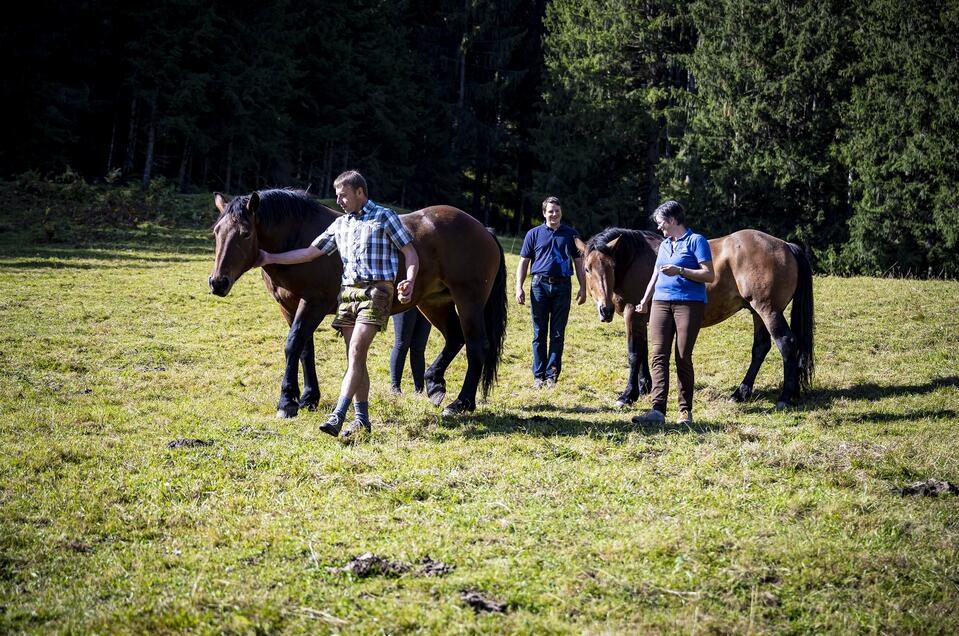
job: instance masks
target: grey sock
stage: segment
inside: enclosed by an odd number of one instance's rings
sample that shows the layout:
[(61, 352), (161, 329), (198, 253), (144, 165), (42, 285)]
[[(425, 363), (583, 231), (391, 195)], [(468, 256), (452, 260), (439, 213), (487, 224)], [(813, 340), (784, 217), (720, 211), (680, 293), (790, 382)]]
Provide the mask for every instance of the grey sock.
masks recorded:
[(368, 401), (366, 402), (354, 402), (354, 410), (356, 419), (366, 424), (370, 423), (369, 416), (369, 405)]
[(336, 406), (333, 413), (336, 414), (341, 422), (345, 420), (348, 408), (351, 401), (349, 397), (344, 396), (340, 396)]

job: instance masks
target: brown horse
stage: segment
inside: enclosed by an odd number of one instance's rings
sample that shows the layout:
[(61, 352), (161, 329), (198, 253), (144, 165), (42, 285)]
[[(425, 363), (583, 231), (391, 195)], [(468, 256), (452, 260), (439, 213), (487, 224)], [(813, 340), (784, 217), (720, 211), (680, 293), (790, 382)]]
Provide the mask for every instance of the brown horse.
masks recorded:
[[(751, 364), (741, 384), (730, 396), (733, 401), (744, 401), (750, 398), (756, 376), (774, 340), (784, 360), (784, 383), (776, 407), (788, 406), (810, 387), (814, 367), (813, 348), (814, 327), (812, 273), (809, 263), (800, 247), (756, 230), (742, 230), (710, 242), (716, 280), (706, 286), (707, 300), (703, 326), (707, 327), (723, 321), (744, 308), (752, 312), (754, 331)], [(648, 364), (647, 323), (649, 315), (636, 312), (652, 274), (662, 236), (649, 232), (610, 227), (579, 246), (584, 254), (588, 286), (601, 320), (610, 323), (614, 311), (623, 316), (626, 329), (630, 378), (618, 401), (620, 406), (632, 403), (650, 389), (651, 381)], [(784, 310), (792, 300), (791, 325), (786, 322)]]
[[(480, 382), (484, 398), (494, 382), (503, 347), (507, 317), (506, 276), (504, 253), (499, 243), (477, 219), (449, 206), (435, 206), (400, 216), (405, 227), (412, 233), (420, 264), (411, 305), (394, 302), (391, 313), (398, 313), (416, 305), (445, 338), (445, 346), (425, 374), (427, 392), (434, 405), (440, 405), (446, 396), (445, 370), (465, 344), (467, 352), (467, 372), (459, 396), (443, 410), (445, 415), (473, 411)], [(214, 201), (221, 214), (213, 229), (216, 240), (215, 264), (208, 282), (212, 293), (226, 297), (235, 281), (255, 263), (259, 249), (277, 253), (307, 246), (340, 215), (304, 192), (278, 189), (251, 193), (228, 202), (218, 193)], [(335, 311), (343, 264), (337, 253), (301, 265), (268, 265), (262, 269), (263, 280), (290, 326), (285, 348), (286, 366), (281, 387), (277, 417), (294, 417), (300, 408), (315, 409), (321, 396), (315, 370), (313, 334), (325, 315)], [(297, 361), (303, 363), (304, 391), (299, 393)], [(404, 260), (401, 254), (399, 272), (405, 272)]]

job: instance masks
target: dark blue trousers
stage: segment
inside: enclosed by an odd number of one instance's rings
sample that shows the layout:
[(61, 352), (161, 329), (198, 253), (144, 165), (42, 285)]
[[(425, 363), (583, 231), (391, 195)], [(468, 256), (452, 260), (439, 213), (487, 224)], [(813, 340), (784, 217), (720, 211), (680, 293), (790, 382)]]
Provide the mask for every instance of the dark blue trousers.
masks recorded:
[(424, 390), (425, 350), (432, 325), (416, 307), (393, 316), (394, 336), (394, 343), (390, 357), (391, 384), (394, 389), (400, 389), (404, 366), (408, 352), (410, 360), (410, 368), (415, 391), (420, 392)]
[(552, 283), (544, 277), (534, 274), (531, 289), (530, 305), (533, 329), (532, 351), (533, 357), (533, 365), (532, 369), (534, 378), (544, 380), (548, 378), (558, 379), (562, 368), (562, 357), (564, 346), (564, 335), (568, 320), (571, 302), (571, 284), (569, 279)]

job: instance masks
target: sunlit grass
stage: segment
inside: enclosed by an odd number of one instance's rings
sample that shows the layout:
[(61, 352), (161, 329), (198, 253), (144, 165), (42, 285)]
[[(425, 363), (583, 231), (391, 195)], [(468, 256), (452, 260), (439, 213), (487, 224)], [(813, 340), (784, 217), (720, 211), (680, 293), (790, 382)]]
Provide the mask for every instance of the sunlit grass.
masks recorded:
[[(0, 436), (0, 631), (5, 632), (551, 632), (944, 632), (959, 630), (959, 499), (901, 498), (893, 489), (930, 476), (959, 483), (959, 283), (947, 281), (816, 278), (817, 389), (794, 411), (773, 410), (783, 369), (774, 349), (757, 380), (757, 400), (741, 406), (725, 401), (748, 366), (752, 322), (745, 313), (702, 333), (696, 349), (696, 423), (691, 427), (638, 427), (628, 422), (637, 409), (617, 412), (612, 403), (625, 383), (626, 357), (622, 323), (600, 324), (590, 304), (572, 309), (562, 382), (552, 391), (531, 389), (529, 310), (513, 305), (498, 387), (474, 415), (448, 421), (417, 395), (392, 398), (387, 391), (391, 330), (376, 339), (371, 357), (373, 435), (358, 445), (345, 446), (316, 430), (334, 400), (344, 366), (343, 347), (326, 319), (315, 336), (322, 393), (320, 411), (291, 420), (274, 420), (286, 326), (255, 272), (243, 276), (226, 300), (207, 293), (213, 246), (205, 232), (144, 227), (92, 243), (40, 245), (10, 230), (0, 235)], [(429, 555), (455, 567), (446, 575), (361, 578), (327, 571), (366, 551), (413, 563)], [(465, 589), (477, 589), (509, 606), (506, 614), (477, 614), (459, 599)], [(462, 355), (449, 370), (450, 387), (457, 391), (465, 366)], [(168, 449), (177, 438), (208, 439), (210, 446)], [(511, 282), (519, 242), (505, 236)], [(441, 342), (434, 334), (427, 357), (435, 357)]]

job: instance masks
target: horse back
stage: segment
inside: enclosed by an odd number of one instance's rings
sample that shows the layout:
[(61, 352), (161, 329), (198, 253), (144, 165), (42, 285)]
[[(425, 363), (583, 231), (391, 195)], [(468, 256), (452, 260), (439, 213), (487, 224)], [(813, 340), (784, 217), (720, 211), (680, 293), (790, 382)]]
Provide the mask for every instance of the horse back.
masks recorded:
[(492, 280), (499, 268), (499, 245), (483, 224), (462, 210), (447, 205), (437, 205), (401, 215), (400, 219), (413, 236), (413, 243), (420, 261), (420, 271), (417, 277), (424, 276), (441, 280), (447, 286), (464, 284), (481, 279)]
[(707, 286), (709, 305), (705, 324), (714, 324), (747, 305), (782, 311), (794, 295), (798, 278), (798, 265), (786, 242), (778, 238), (757, 230), (747, 229), (709, 241), (715, 272), (715, 282)]

